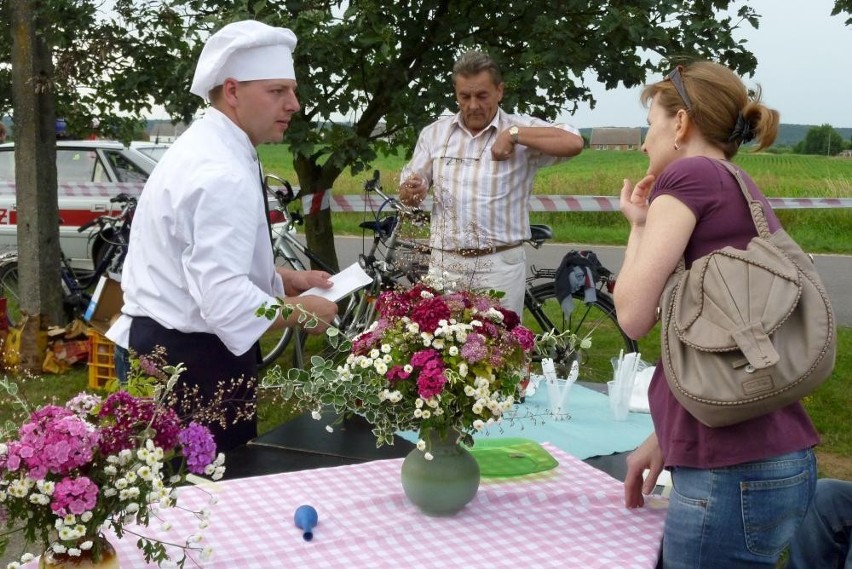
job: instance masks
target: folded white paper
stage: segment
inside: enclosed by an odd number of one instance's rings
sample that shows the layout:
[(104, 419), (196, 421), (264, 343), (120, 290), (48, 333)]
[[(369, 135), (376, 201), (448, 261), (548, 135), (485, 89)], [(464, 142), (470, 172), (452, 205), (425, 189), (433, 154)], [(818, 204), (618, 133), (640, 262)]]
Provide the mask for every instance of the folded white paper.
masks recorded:
[(366, 273), (358, 263), (355, 263), (338, 273), (331, 276), (330, 280), (334, 283), (332, 287), (327, 289), (318, 287), (314, 287), (302, 293), (300, 296), (311, 295), (319, 296), (335, 302), (349, 294), (366, 286), (372, 282), (372, 278)]

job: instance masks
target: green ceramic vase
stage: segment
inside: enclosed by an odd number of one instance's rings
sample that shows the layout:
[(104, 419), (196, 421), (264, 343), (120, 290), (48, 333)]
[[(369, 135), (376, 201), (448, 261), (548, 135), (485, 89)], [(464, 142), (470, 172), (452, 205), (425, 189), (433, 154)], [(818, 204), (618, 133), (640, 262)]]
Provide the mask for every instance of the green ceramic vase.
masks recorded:
[(457, 433), (452, 432), (442, 439), (436, 433), (431, 436), (425, 433), (420, 436), (427, 442), (427, 451), (433, 456), (432, 460), (425, 460), (426, 453), (415, 448), (404, 459), (401, 471), (402, 486), (407, 497), (425, 514), (431, 516), (451, 516), (462, 510), (475, 496), (478, 490), (480, 479), (480, 470), (477, 461), (466, 448), (456, 442)]

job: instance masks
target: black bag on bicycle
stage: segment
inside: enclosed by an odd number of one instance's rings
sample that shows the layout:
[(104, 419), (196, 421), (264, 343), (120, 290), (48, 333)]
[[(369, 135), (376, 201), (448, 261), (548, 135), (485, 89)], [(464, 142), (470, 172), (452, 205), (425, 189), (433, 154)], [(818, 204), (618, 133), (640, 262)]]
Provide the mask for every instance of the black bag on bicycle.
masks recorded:
[(569, 317), (573, 309), (573, 295), (580, 290), (584, 290), (584, 302), (593, 303), (597, 298), (596, 284), (601, 277), (608, 277), (611, 273), (602, 264), (594, 252), (587, 250), (570, 250), (564, 256), (556, 272), (555, 281), (555, 290), (557, 299), (562, 306), (564, 314)]

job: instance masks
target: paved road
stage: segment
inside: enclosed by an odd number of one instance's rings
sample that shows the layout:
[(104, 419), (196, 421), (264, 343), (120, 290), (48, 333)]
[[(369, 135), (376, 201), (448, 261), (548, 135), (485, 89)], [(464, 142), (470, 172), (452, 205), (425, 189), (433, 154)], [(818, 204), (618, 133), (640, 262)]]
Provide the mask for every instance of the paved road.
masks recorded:
[[(852, 263), (852, 256), (842, 255), (815, 255), (815, 263), (832, 301), (839, 326), (852, 326)], [(623, 247), (609, 246), (594, 246), (571, 244), (546, 244), (539, 251), (527, 246), (528, 265), (540, 267), (558, 267), (560, 261), (565, 252), (571, 249), (593, 249), (605, 266), (616, 272), (620, 269), (623, 259)], [(360, 237), (339, 237), (335, 240), (340, 263), (342, 267), (356, 261), (358, 255), (362, 250), (362, 241)]]

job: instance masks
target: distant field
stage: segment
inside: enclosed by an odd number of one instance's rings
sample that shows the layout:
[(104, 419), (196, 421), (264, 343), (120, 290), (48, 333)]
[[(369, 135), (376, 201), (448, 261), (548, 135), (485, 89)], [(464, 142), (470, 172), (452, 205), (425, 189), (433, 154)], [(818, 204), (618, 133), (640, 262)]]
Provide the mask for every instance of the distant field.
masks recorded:
[[(752, 154), (744, 152), (735, 159), (755, 180), (768, 197), (852, 197), (852, 159), (784, 154)], [(647, 158), (641, 152), (597, 151), (585, 150), (581, 155), (565, 163), (541, 170), (536, 178), (534, 193), (544, 195), (617, 195), (624, 177), (636, 181), (643, 176), (647, 166)], [(852, 209), (808, 210), (778, 210), (779, 216), (788, 232), (809, 252), (852, 254)], [(619, 213), (532, 213), (533, 222), (551, 224), (558, 241), (594, 244), (622, 244), (627, 238), (627, 228)], [(265, 145), (258, 149), (266, 170), (277, 174), (297, 184), (290, 154), (286, 145)], [(377, 159), (370, 170), (380, 169), (385, 188), (394, 188), (406, 159), (401, 155)], [(339, 195), (360, 193), (368, 171), (353, 176), (347, 171), (335, 183), (334, 192)], [(335, 230), (344, 233), (355, 233), (356, 223), (344, 214), (334, 214)]]

